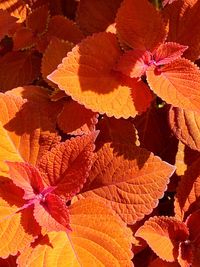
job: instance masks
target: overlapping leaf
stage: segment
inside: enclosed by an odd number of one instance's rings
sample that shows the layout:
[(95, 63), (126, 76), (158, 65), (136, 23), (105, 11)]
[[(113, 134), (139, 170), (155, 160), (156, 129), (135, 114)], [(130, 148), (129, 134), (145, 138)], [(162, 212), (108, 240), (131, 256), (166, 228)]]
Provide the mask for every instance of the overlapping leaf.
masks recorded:
[(169, 120), (171, 128), (176, 137), (192, 149), (199, 151), (200, 151), (200, 114), (196, 112), (189, 111), (178, 108), (172, 107), (169, 112)]
[[(13, 93), (17, 91), (19, 95), (20, 89), (9, 92), (0, 95), (0, 131), (1, 137), (0, 148), (0, 166), (2, 175), (6, 175), (7, 168), (4, 162), (5, 159), (11, 161), (27, 161), (35, 165), (37, 161), (47, 150), (49, 150), (52, 144), (58, 141), (55, 129), (55, 122), (52, 122), (48, 115), (52, 105), (46, 100), (43, 100), (43, 106), (33, 101), (27, 101), (26, 98), (31, 98), (31, 91), (36, 93), (35, 94), (32, 98), (38, 99), (36, 94), (37, 90), (42, 90), (38, 87), (32, 91), (36, 87), (29, 87), (21, 89), (21, 94), (24, 94), (24, 99), (20, 96)], [(42, 102), (42, 93), (39, 94), (41, 100)], [(46, 105), (44, 109), (45, 101), (46, 101)]]
[(158, 256), (162, 259), (167, 261), (172, 262), (176, 260), (178, 256), (179, 243), (186, 240), (189, 236), (189, 230), (185, 224), (177, 220), (172, 217), (166, 217), (153, 217), (146, 221), (144, 225), (136, 232), (136, 236), (143, 238)]
[(121, 2), (121, 0), (112, 0), (108, 1), (104, 0), (100, 2), (101, 1), (95, 0), (83, 0), (79, 2), (79, 3), (76, 15), (76, 20), (82, 31), (87, 34), (92, 34), (92, 33), (104, 31), (108, 26), (109, 25), (114, 22), (115, 16)]
[[(90, 133), (90, 132), (95, 130), (95, 125), (96, 125), (98, 121), (97, 117), (98, 117), (97, 113), (92, 112), (92, 111), (87, 109), (83, 106), (72, 100), (73, 101), (67, 101), (64, 106), (62, 112), (59, 114), (57, 122), (60, 129), (64, 132), (68, 134), (74, 135), (78, 135)], [(76, 116), (71, 116), (71, 114), (76, 114)]]
[(173, 105), (173, 106), (194, 111), (200, 111), (200, 93), (199, 89), (200, 83), (200, 72), (198, 67), (190, 61), (182, 58), (176, 60), (171, 63), (159, 68), (159, 69), (154, 66), (148, 68), (147, 73), (147, 80), (149, 85), (154, 92), (160, 97), (168, 103)]
[(24, 22), (27, 16), (28, 12), (28, 7), (24, 1), (22, 0), (5, 0), (0, 2), (0, 9), (6, 10), (8, 12), (13, 16), (17, 18), (20, 23)]
[(163, 11), (164, 18), (169, 22), (169, 29), (168, 40), (171, 41), (177, 42), (183, 45), (187, 45), (189, 48), (184, 54), (185, 57), (194, 61), (199, 58), (200, 54), (200, 48), (199, 44), (200, 38), (200, 32), (198, 26), (200, 22), (199, 11), (200, 13), (200, 2), (196, 0), (189, 1), (174, 1), (169, 5), (166, 6)]
[(177, 192), (175, 200), (175, 211), (176, 217), (180, 219), (181, 220), (183, 220), (187, 214), (199, 209), (199, 201), (200, 191), (199, 187), (200, 181), (200, 172), (199, 165), (200, 159), (198, 158), (187, 170), (182, 178), (177, 189)]
[(151, 153), (144, 149), (142, 149), (132, 145), (118, 145), (116, 143), (113, 149), (109, 143), (107, 143), (97, 152), (94, 164), (92, 167), (89, 178), (89, 183), (82, 194), (77, 197), (88, 197), (88, 196), (100, 199), (105, 202), (110, 204), (113, 208), (125, 222), (132, 224), (141, 219), (147, 214), (149, 214), (158, 203), (158, 199), (162, 197), (170, 177), (174, 171), (174, 167), (162, 161)]
[(117, 40), (115, 35), (110, 33), (100, 33), (86, 39), (74, 48), (71, 53), (68, 54), (68, 57), (64, 58), (62, 64), (58, 66), (57, 70), (48, 76), (50, 80), (58, 84), (59, 88), (63, 90), (75, 100), (96, 112), (105, 113), (109, 116), (122, 117), (126, 118), (130, 116), (134, 116), (138, 113), (140, 113), (148, 107), (152, 98), (147, 86), (141, 81), (134, 79), (123, 78), (112, 71), (113, 68), (121, 53)]
[(9, 90), (18, 86), (22, 86), (30, 84), (31, 82), (39, 76), (40, 72), (40, 59), (38, 56), (28, 52), (10, 52), (0, 58), (0, 66), (1, 64), (0, 73), (0, 82), (1, 86), (0, 90), (3, 91)]
[(66, 199), (71, 199), (75, 194), (79, 192), (85, 182), (87, 177), (88, 177), (92, 162), (93, 157), (94, 143), (97, 134), (93, 132), (93, 133), (79, 137), (73, 138), (57, 145), (50, 151), (44, 155), (38, 163), (38, 167), (41, 173), (44, 174), (43, 181), (49, 186), (56, 186), (54, 193), (62, 196)]
[(157, 46), (165, 40), (166, 36), (166, 28), (158, 11), (146, 0), (136, 1), (138, 0), (124, 0), (117, 14), (116, 21), (116, 27), (121, 41), (130, 47), (146, 51), (147, 50), (152, 52)]
[(9, 14), (8, 12), (1, 10), (0, 11), (0, 23), (1, 27), (0, 32), (0, 40), (7, 34), (8, 34), (11, 29), (16, 26), (16, 21), (17, 19)]
[(6, 258), (10, 255), (17, 255), (18, 251), (22, 251), (26, 247), (35, 239), (40, 232), (40, 229), (32, 214), (32, 206), (25, 210), (20, 213), (16, 213), (19, 209), (24, 203), (22, 198), (23, 194), (22, 190), (18, 188), (13, 184), (5, 180), (5, 182), (1, 176), (0, 187), (0, 225), (1, 229), (0, 244), (0, 255), (2, 258)]
[(86, 199), (77, 202), (70, 207), (70, 213), (72, 232), (67, 234), (63, 232), (58, 233), (54, 232), (50, 233), (42, 239), (38, 241), (37, 245), (26, 249), (18, 259), (18, 263), (19, 267), (26, 266), (32, 267), (36, 265), (39, 267), (43, 267), (46, 265), (50, 267), (52, 266), (56, 267), (65, 265), (70, 266), (80, 266), (84, 267), (91, 266), (132, 266), (131, 257), (132, 259), (131, 246), (131, 241), (132, 239), (131, 232), (119, 218), (115, 215), (111, 209), (104, 204), (94, 199)]

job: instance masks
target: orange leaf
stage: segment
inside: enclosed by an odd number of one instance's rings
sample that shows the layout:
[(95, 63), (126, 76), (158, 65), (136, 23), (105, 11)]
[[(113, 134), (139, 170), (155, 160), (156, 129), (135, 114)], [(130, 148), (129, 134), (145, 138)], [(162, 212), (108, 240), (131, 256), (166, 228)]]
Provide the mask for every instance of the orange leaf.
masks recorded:
[(182, 58), (176, 60), (169, 64), (162, 66), (164, 67), (157, 68), (154, 66), (148, 68), (147, 72), (147, 79), (148, 83), (153, 91), (160, 97), (168, 103), (173, 105), (173, 106), (194, 111), (200, 111), (200, 89), (199, 91), (200, 83), (200, 71), (198, 67), (190, 61)]
[(170, 177), (174, 171), (174, 167), (168, 164), (144, 149), (128, 144), (121, 145), (117, 144), (111, 145), (108, 143), (103, 145), (96, 154), (94, 163), (90, 172), (89, 181), (86, 188), (84, 188), (84, 192), (77, 196), (79, 198), (83, 198), (91, 197), (102, 200), (112, 206), (112, 207), (125, 222), (129, 224), (133, 224), (137, 221), (142, 219), (145, 215), (150, 214), (157, 205), (159, 200), (163, 195)]
[(12, 16), (10, 16), (10, 14), (5, 11), (1, 10), (0, 11), (0, 26), (1, 24), (0, 33), (0, 40), (6, 35), (7, 35), (12, 28), (15, 27), (16, 23), (16, 18)]
[(92, 34), (92, 33), (105, 31), (105, 30), (110, 24), (114, 22), (115, 16), (121, 2), (121, 0), (109, 0), (111, 1), (103, 0), (100, 1), (96, 0), (83, 0), (79, 2), (79, 3), (76, 15), (76, 20), (82, 31), (88, 35)]
[(166, 217), (153, 217), (146, 221), (144, 225), (137, 230), (136, 236), (143, 238), (148, 244), (155, 253), (162, 259), (167, 261), (172, 262), (176, 260), (178, 256), (178, 249), (179, 243), (186, 240), (189, 236), (189, 232), (187, 226), (183, 223), (177, 220), (172, 217)]
[(187, 51), (186, 51), (183, 56), (193, 61), (199, 58), (200, 54), (200, 45), (199, 47), (200, 37), (199, 29), (200, 19), (199, 15), (200, 9), (200, 2), (197, 0), (188, 0), (186, 1), (175, 1), (171, 4), (166, 6), (163, 10), (163, 15), (166, 21), (169, 21), (169, 29), (168, 40), (170, 41), (177, 42), (181, 44), (189, 47)]
[(40, 58), (37, 56), (28, 52), (10, 52), (3, 56), (0, 60), (0, 66), (1, 64), (0, 72), (0, 76), (1, 90), (5, 91), (16, 87), (26, 85), (30, 83), (39, 76), (40, 72)]
[(200, 151), (200, 114), (196, 112), (185, 110), (178, 108), (172, 107), (169, 112), (169, 120), (171, 128), (176, 137), (192, 149), (199, 151)]
[(200, 189), (199, 191), (200, 185), (200, 171), (199, 166), (200, 162), (200, 158), (198, 158), (187, 170), (184, 175), (184, 176), (181, 177), (181, 180), (177, 189), (177, 194), (176, 194), (174, 206), (175, 206), (175, 213), (177, 218), (181, 220), (184, 220), (185, 216), (187, 216), (187, 214), (199, 209), (199, 203)]
[(66, 41), (61, 40), (55, 37), (51, 39), (51, 40), (43, 55), (41, 68), (41, 72), (44, 79), (49, 85), (53, 87), (57, 87), (56, 85), (47, 79), (47, 77), (51, 72), (55, 70), (58, 65), (62, 62), (62, 60), (72, 48), (73, 46), (73, 44)]
[(48, 29), (48, 33), (50, 36), (54, 36), (60, 39), (71, 42), (75, 44), (80, 42), (83, 38), (84, 36), (75, 23), (72, 21), (63, 16), (54, 16), (50, 18)]
[[(60, 129), (65, 133), (73, 135), (80, 135), (90, 133), (90, 132), (95, 130), (95, 125), (97, 124), (98, 120), (98, 115), (89, 110), (88, 110), (83, 106), (72, 100), (73, 101), (68, 100), (64, 105), (62, 112), (59, 114), (57, 122)], [(72, 114), (76, 114), (75, 116), (71, 116)]]
[[(50, 113), (49, 112), (51, 105), (47, 108), (47, 104), (45, 107), (45, 100), (41, 105), (33, 101), (28, 101), (19, 96), (14, 95), (15, 90), (5, 93), (7, 94), (0, 94), (0, 161), (1, 175), (6, 175), (7, 170), (7, 166), (4, 162), (5, 159), (9, 161), (22, 161), (24, 160), (33, 164), (36, 164), (37, 160), (48, 150), (49, 150), (52, 144), (58, 141), (57, 135), (55, 131), (55, 121), (53, 125), (51, 118), (48, 117)], [(31, 86), (24, 89), (24, 94), (31, 95), (31, 89), (35, 87)], [(40, 95), (40, 99), (42, 99), (41, 94)]]
[(116, 25), (117, 31), (122, 42), (130, 47), (142, 50), (147, 50), (152, 52), (157, 46), (165, 40), (166, 34), (166, 29), (162, 21), (160, 13), (146, 0), (124, 0), (121, 6), (118, 11), (116, 19)]
[(18, 258), (18, 267), (27, 266), (31, 267), (40, 266), (56, 267), (65, 266), (80, 266), (84, 267), (93, 266), (123, 266), (132, 267), (131, 257), (132, 259), (131, 246), (132, 235), (131, 232), (121, 220), (115, 215), (111, 209), (102, 203), (92, 199), (85, 199), (77, 202), (70, 207), (70, 213), (72, 232), (67, 234), (64, 232), (51, 232), (46, 236), (35, 246), (27, 248)]
[(49, 11), (47, 6), (42, 6), (38, 8), (37, 8), (30, 14), (29, 15), (26, 20), (26, 27), (32, 31), (34, 36), (39, 36), (43, 34), (47, 31), (47, 28), (49, 20), (50, 14), (49, 16)]
[(18, 210), (24, 203), (19, 195), (23, 195), (20, 189), (13, 184), (7, 181), (3, 182), (1, 176), (0, 189), (0, 226), (1, 230), (0, 243), (0, 257), (6, 258), (10, 255), (17, 255), (18, 251), (22, 251), (26, 247), (35, 239), (40, 232), (40, 228), (32, 215), (33, 212), (31, 207), (19, 213), (16, 213)]
[(73, 138), (57, 145), (50, 151), (44, 155), (41, 159), (38, 164), (39, 171), (44, 175), (43, 179), (46, 184), (52, 186), (57, 186), (53, 193), (60, 195), (65, 197), (63, 198), (72, 199), (70, 198), (79, 192), (86, 180), (89, 174), (88, 173), (91, 167), (93, 157), (94, 143), (97, 134), (94, 131), (93, 133), (79, 137)]
[(138, 113), (143, 112), (149, 105), (152, 99), (151, 93), (149, 91), (147, 86), (141, 81), (120, 77), (112, 70), (121, 53), (115, 34), (109, 33), (100, 33), (87, 38), (73, 49), (53, 73), (48, 76), (48, 79), (58, 84), (59, 88), (63, 90), (75, 100), (82, 104), (87, 108), (92, 109), (94, 112), (105, 113), (109, 116), (115, 116), (116, 118), (134, 116)]
[(18, 23), (23, 23), (21, 22), (25, 21), (28, 11), (28, 7), (24, 1), (22, 0), (4, 0), (0, 2), (0, 9), (6, 10), (10, 14), (18, 19)]

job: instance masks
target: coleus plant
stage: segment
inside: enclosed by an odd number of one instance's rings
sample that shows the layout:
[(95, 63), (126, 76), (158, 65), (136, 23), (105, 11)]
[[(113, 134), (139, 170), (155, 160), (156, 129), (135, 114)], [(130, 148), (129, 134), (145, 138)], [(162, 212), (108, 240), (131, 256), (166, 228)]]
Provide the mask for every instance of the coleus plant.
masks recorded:
[(0, 223), (1, 230), (0, 243), (0, 266), (40, 266), (137, 266), (198, 267), (200, 260), (199, 225), (199, 181), (200, 177), (199, 160), (199, 132), (200, 72), (198, 66), (200, 51), (200, 42), (199, 22), (200, 0), (153, 1), (119, 0), (107, 1), (82, 0), (78, 3), (74, 0), (63, 1), (41, 0), (27, 1), (15, 0), (7, 0), (0, 3), (0, 46), (0, 82), (1, 86), (0, 101)]

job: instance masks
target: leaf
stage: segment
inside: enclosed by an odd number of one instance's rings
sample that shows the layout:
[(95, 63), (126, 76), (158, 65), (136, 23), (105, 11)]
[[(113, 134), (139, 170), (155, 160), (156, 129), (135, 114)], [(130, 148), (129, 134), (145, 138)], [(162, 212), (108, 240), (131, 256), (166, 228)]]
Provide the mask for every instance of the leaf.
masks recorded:
[(181, 266), (177, 263), (179, 262), (168, 262), (161, 260), (163, 259), (157, 258), (156, 259), (152, 261), (148, 267), (179, 267)]
[(63, 16), (56, 15), (58, 16), (52, 16), (49, 22), (48, 30), (48, 34), (51, 36), (54, 36), (60, 39), (71, 42), (75, 44), (79, 43), (84, 37), (84, 36), (76, 24), (72, 21)]
[(147, 51), (145, 51), (134, 49), (135, 50), (126, 51), (120, 58), (116, 66), (116, 70), (121, 72), (125, 75), (130, 76), (128, 77), (135, 78), (140, 77), (145, 74), (146, 71), (151, 61), (151, 53)]
[(17, 52), (13, 51), (15, 52), (10, 52), (0, 58), (0, 66), (1, 64), (0, 72), (0, 76), (1, 90), (5, 91), (16, 87), (26, 85), (30, 83), (39, 76), (40, 72), (39, 68), (40, 66), (40, 58), (37, 56), (28, 52)]
[(90, 172), (87, 186), (84, 190), (77, 198), (83, 198), (92, 197), (96, 199), (99, 199), (110, 205), (121, 218), (128, 224), (133, 224), (137, 221), (142, 219), (146, 215), (151, 213), (158, 203), (158, 199), (162, 198), (164, 192), (169, 181), (169, 177), (174, 173), (174, 167), (162, 161), (151, 153), (146, 150), (130, 144), (126, 145), (115, 144), (114, 148), (108, 143), (103, 145), (101, 149), (96, 154), (94, 163)]
[(132, 237), (131, 232), (125, 225), (113, 212), (109, 207), (102, 203), (92, 199), (85, 199), (77, 202), (70, 207), (70, 213), (72, 232), (67, 234), (64, 232), (51, 232), (40, 241), (37, 246), (27, 248), (18, 258), (18, 263), (19, 267), (26, 266), (32, 267), (37, 265), (38, 267), (51, 266), (80, 266), (84, 267), (93, 266), (132, 266), (131, 257), (132, 259), (131, 246)]
[(62, 60), (72, 48), (73, 46), (73, 44), (69, 42), (61, 40), (55, 37), (51, 39), (51, 40), (43, 55), (41, 67), (41, 72), (44, 80), (47, 81), (48, 84), (53, 87), (57, 87), (56, 85), (47, 79), (47, 77), (51, 72), (55, 70), (58, 65), (62, 62)]
[(114, 22), (115, 16), (121, 2), (121, 0), (112, 0), (108, 1), (104, 0), (101, 0), (101, 2), (97, 0), (83, 0), (79, 2), (79, 3), (76, 15), (76, 19), (77, 23), (80, 27), (81, 30), (88, 35), (92, 34), (93, 33), (105, 31), (105, 30), (108, 26), (109, 25)]
[(34, 198), (36, 194), (38, 194), (43, 191), (44, 187), (42, 180), (42, 176), (41, 178), (39, 171), (36, 168), (29, 164), (24, 162), (12, 162), (6, 161), (7, 166), (8, 164), (9, 170), (9, 176), (14, 184), (24, 190), (24, 194), (23, 199), (29, 200)]
[[(59, 114), (57, 122), (60, 129), (65, 133), (73, 135), (78, 135), (87, 134), (95, 130), (95, 125), (97, 124), (98, 120), (98, 115), (90, 110), (87, 109), (83, 106), (72, 100), (73, 101), (69, 101), (65, 102), (62, 112)], [(76, 116), (71, 116), (71, 114), (76, 114)]]
[(31, 47), (35, 45), (37, 41), (37, 37), (33, 35), (33, 32), (31, 30), (24, 27), (20, 27), (15, 33), (13, 36), (13, 50), (17, 50), (30, 48)]
[(136, 1), (138, 0), (124, 0), (121, 6), (118, 11), (116, 19), (116, 26), (119, 37), (122, 43), (124, 43), (130, 47), (146, 51), (147, 50), (152, 52), (157, 46), (165, 40), (166, 34), (166, 29), (162, 20), (160, 13), (146, 0)]
[[(14, 95), (14, 90), (5, 94), (0, 94), (0, 163), (1, 175), (5, 176), (8, 169), (5, 163), (4, 164), (5, 159), (9, 161), (26, 161), (31, 163), (34, 165), (41, 156), (49, 150), (54, 143), (58, 142), (57, 134), (55, 131), (55, 123), (52, 123), (49, 111), (52, 106), (49, 103), (49, 107), (45, 106), (43, 100), (43, 105), (33, 101), (28, 102), (27, 100), (18, 95)], [(23, 91), (25, 95), (31, 95), (31, 90), (36, 87), (23, 87)], [(42, 89), (37, 87), (35, 89)], [(42, 99), (41, 94), (40, 95), (40, 99)]]
[[(50, 17), (48, 7), (44, 5), (37, 8), (31, 13), (29, 15), (26, 20), (26, 27), (32, 31), (34, 35), (39, 36), (45, 33), (47, 30), (49, 19)], [(39, 18), (41, 19), (38, 19)]]
[(167, 261), (172, 262), (176, 260), (178, 256), (178, 247), (179, 243), (185, 240), (189, 237), (189, 232), (187, 226), (183, 223), (177, 220), (172, 217), (166, 217), (163, 216), (159, 217), (153, 217), (146, 221), (144, 225), (137, 230), (136, 236), (143, 238), (148, 244), (155, 253), (162, 259)]
[(34, 241), (34, 240), (40, 232), (40, 228), (32, 215), (32, 209), (31, 207), (19, 213), (16, 213), (20, 206), (21, 206), (25, 203), (22, 200), (22, 194), (21, 189), (18, 188), (13, 184), (7, 181), (3, 182), (1, 176), (0, 187), (0, 225), (1, 229), (0, 244), (0, 255), (2, 258), (6, 258), (10, 255), (16, 255), (19, 251), (22, 252), (30, 243)]
[(160, 97), (168, 103), (173, 105), (173, 106), (189, 110), (196, 111), (200, 111), (200, 93), (199, 89), (200, 83), (200, 72), (198, 67), (188, 60), (184, 59), (185, 58), (180, 58), (158, 69), (153, 66), (147, 69), (147, 80), (149, 85), (154, 92)]
[(143, 111), (148, 107), (152, 99), (152, 97), (148, 89), (144, 83), (133, 79), (129, 80), (125, 78), (120, 77), (112, 70), (121, 54), (121, 52), (115, 35), (110, 33), (100, 33), (87, 38), (73, 49), (53, 73), (48, 76), (49, 79), (57, 84), (61, 90), (63, 90), (76, 101), (95, 112), (105, 113), (109, 116), (114, 116), (118, 118), (122, 117), (127, 118)]
[(195, 150), (200, 151), (200, 117), (199, 113), (178, 108), (172, 107), (169, 112), (169, 120), (170, 126), (173, 132), (178, 139), (186, 145)]
[(169, 42), (162, 44), (157, 48), (153, 54), (154, 58), (155, 62), (156, 60), (156, 65), (162, 65), (170, 63), (175, 60), (181, 57), (183, 54), (188, 48), (187, 46), (184, 46), (177, 43), (172, 42)]
[(0, 10), (0, 23), (1, 27), (0, 32), (0, 40), (6, 35), (8, 34), (11, 29), (12, 31), (12, 28), (16, 26), (16, 20), (17, 20), (16, 18), (12, 16), (8, 13), (6, 11)]
[(193, 61), (199, 58), (200, 54), (200, 48), (199, 44), (200, 40), (200, 34), (198, 26), (200, 22), (199, 14), (200, 10), (200, 2), (196, 0), (188, 1), (175, 1), (171, 4), (166, 6), (163, 11), (163, 15), (166, 21), (169, 21), (169, 28), (168, 41), (172, 42), (176, 42), (189, 47), (187, 51), (186, 51), (183, 56)]
[(60, 197), (50, 193), (53, 192), (55, 188), (51, 187), (45, 187), (42, 180), (42, 177), (39, 172), (36, 168), (27, 163), (10, 162), (6, 162), (9, 167), (9, 176), (15, 185), (19, 187), (24, 190), (24, 194), (23, 199), (26, 199), (27, 201), (24, 205), (19, 208), (17, 212), (22, 211), (32, 205), (34, 205), (34, 212), (33, 210), (34, 217), (41, 227), (47, 231), (60, 231), (70, 229), (69, 224), (69, 213), (65, 203)]
[(25, 21), (28, 11), (28, 7), (24, 1), (20, 0), (5, 0), (0, 2), (0, 9), (6, 10), (8, 12), (13, 16), (17, 18), (18, 19), (18, 23), (21, 23)]
[(72, 198), (76, 194), (80, 191), (88, 176), (92, 164), (94, 145), (94, 143), (97, 133), (93, 132), (93, 133), (79, 137), (73, 138), (57, 145), (49, 152), (44, 155), (41, 159), (38, 164), (39, 171), (44, 175), (43, 178), (44, 182), (49, 186), (54, 186), (58, 187), (54, 190), (54, 193), (64, 197), (68, 200)]
[(199, 200), (200, 192), (199, 188), (200, 182), (200, 169), (199, 171), (200, 158), (198, 158), (187, 170), (184, 175), (184, 176), (181, 177), (181, 180), (178, 186), (174, 204), (175, 208), (175, 214), (178, 219), (183, 220), (187, 215), (196, 210), (199, 209)]
[(43, 229), (43, 231), (49, 231), (47, 232), (55, 231), (59, 232), (60, 231), (67, 231), (71, 230), (69, 223), (70, 219), (69, 218), (69, 211), (67, 206), (66, 205), (65, 201), (58, 196), (50, 193), (46, 195), (44, 200), (40, 202), (36, 202), (34, 206), (34, 216), (36, 220)]
[(15, 256), (9, 256), (8, 258), (4, 259), (0, 258), (0, 266), (9, 267), (17, 267), (17, 265), (16, 261), (17, 257)]

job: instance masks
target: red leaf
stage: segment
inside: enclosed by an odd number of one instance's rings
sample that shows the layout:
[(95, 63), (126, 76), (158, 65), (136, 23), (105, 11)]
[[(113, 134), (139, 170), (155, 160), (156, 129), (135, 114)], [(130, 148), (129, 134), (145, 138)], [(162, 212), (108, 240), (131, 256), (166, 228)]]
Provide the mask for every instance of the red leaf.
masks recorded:
[(5, 91), (16, 87), (26, 85), (30, 83), (39, 76), (40, 72), (40, 58), (37, 56), (28, 52), (11, 52), (9, 53), (8, 53), (0, 59), (0, 66), (1, 64), (0, 72), (0, 76), (1, 90)]
[(80, 27), (82, 31), (88, 35), (96, 32), (100, 32), (105, 31), (105, 30), (108, 26), (109, 25), (114, 22), (115, 16), (118, 9), (122, 0), (100, 0), (102, 1), (96, 0), (81, 0), (79, 3), (76, 16), (76, 20)]
[(52, 186), (56, 186), (54, 193), (63, 196), (67, 199), (71, 199), (75, 194), (79, 192), (85, 182), (87, 177), (88, 177), (92, 162), (93, 156), (94, 145), (94, 141), (96, 137), (96, 133), (91, 133), (91, 134), (80, 137), (73, 138), (57, 145), (50, 151), (43, 156), (38, 164), (39, 171), (44, 174), (44, 180), (46, 184)]
[(8, 34), (11, 29), (12, 31), (12, 28), (16, 26), (16, 20), (18, 19), (14, 18), (16, 17), (10, 16), (10, 14), (5, 11), (1, 10), (0, 11), (0, 26), (1, 24), (0, 33), (0, 40), (7, 34)]
[(169, 5), (166, 6), (163, 10), (163, 14), (165, 18), (166, 22), (169, 22), (169, 32), (167, 40), (171, 42), (176, 42), (188, 46), (188, 50), (184, 53), (184, 57), (194, 61), (199, 58), (200, 54), (200, 48), (199, 44), (200, 40), (200, 34), (199, 30), (200, 18), (199, 14), (200, 12), (200, 2), (196, 0), (191, 0), (187, 1), (174, 1)]
[(121, 6), (118, 11), (116, 19), (116, 25), (117, 31), (122, 42), (130, 47), (146, 51), (147, 50), (152, 52), (157, 46), (165, 40), (166, 36), (166, 29), (162, 21), (160, 13), (146, 0), (124, 0)]
[[(95, 125), (97, 124), (98, 120), (98, 115), (90, 110), (87, 109), (83, 106), (74, 101), (67, 101), (64, 105), (63, 109), (59, 115), (58, 118), (57, 122), (60, 129), (65, 133), (73, 135), (78, 135), (87, 134), (95, 130)], [(71, 116), (71, 114), (76, 114), (76, 116)]]
[(151, 61), (151, 53), (147, 51), (143, 51), (135, 49), (134, 50), (128, 51), (125, 52), (120, 58), (117, 64), (115, 69), (130, 77), (133, 78), (141, 77), (146, 71)]
[(136, 236), (143, 238), (148, 244), (151, 248), (161, 259), (172, 262), (176, 260), (178, 256), (179, 243), (186, 240), (189, 236), (189, 232), (187, 226), (183, 223), (177, 220), (172, 217), (166, 217), (153, 217), (146, 221), (144, 225), (137, 230)]
[(45, 33), (46, 30), (47, 32), (47, 28), (49, 20), (49, 11), (47, 6), (42, 6), (38, 8), (37, 8), (27, 17), (26, 22), (26, 27), (32, 31), (34, 36), (39, 36)]
[(162, 65), (167, 64), (181, 57), (182, 55), (188, 48), (187, 46), (179, 45), (181, 44), (171, 42), (167, 42), (167, 43), (162, 44), (157, 48), (153, 54), (154, 58), (155, 62), (156, 60), (156, 65)]
[(48, 193), (43, 202), (37, 203), (35, 203), (34, 208), (34, 216), (37, 221), (42, 228), (49, 232), (52, 231), (64, 231), (69, 230), (71, 229), (69, 225), (69, 212), (67, 207), (65, 201), (58, 196), (54, 194)]
[(173, 106), (194, 111), (200, 111), (200, 89), (199, 91), (200, 83), (200, 71), (198, 67), (190, 61), (183, 58), (181, 58), (159, 68), (157, 68), (154, 66), (148, 68), (147, 72), (147, 79), (148, 83), (153, 91), (160, 97), (168, 103), (173, 105)]
[(9, 176), (15, 185), (23, 189), (25, 194), (23, 198), (26, 199), (31, 199), (35, 197), (35, 195), (41, 193), (44, 188), (43, 182), (39, 172), (36, 168), (31, 165), (27, 163), (21, 162), (9, 162), (7, 161), (6, 163), (9, 167)]

